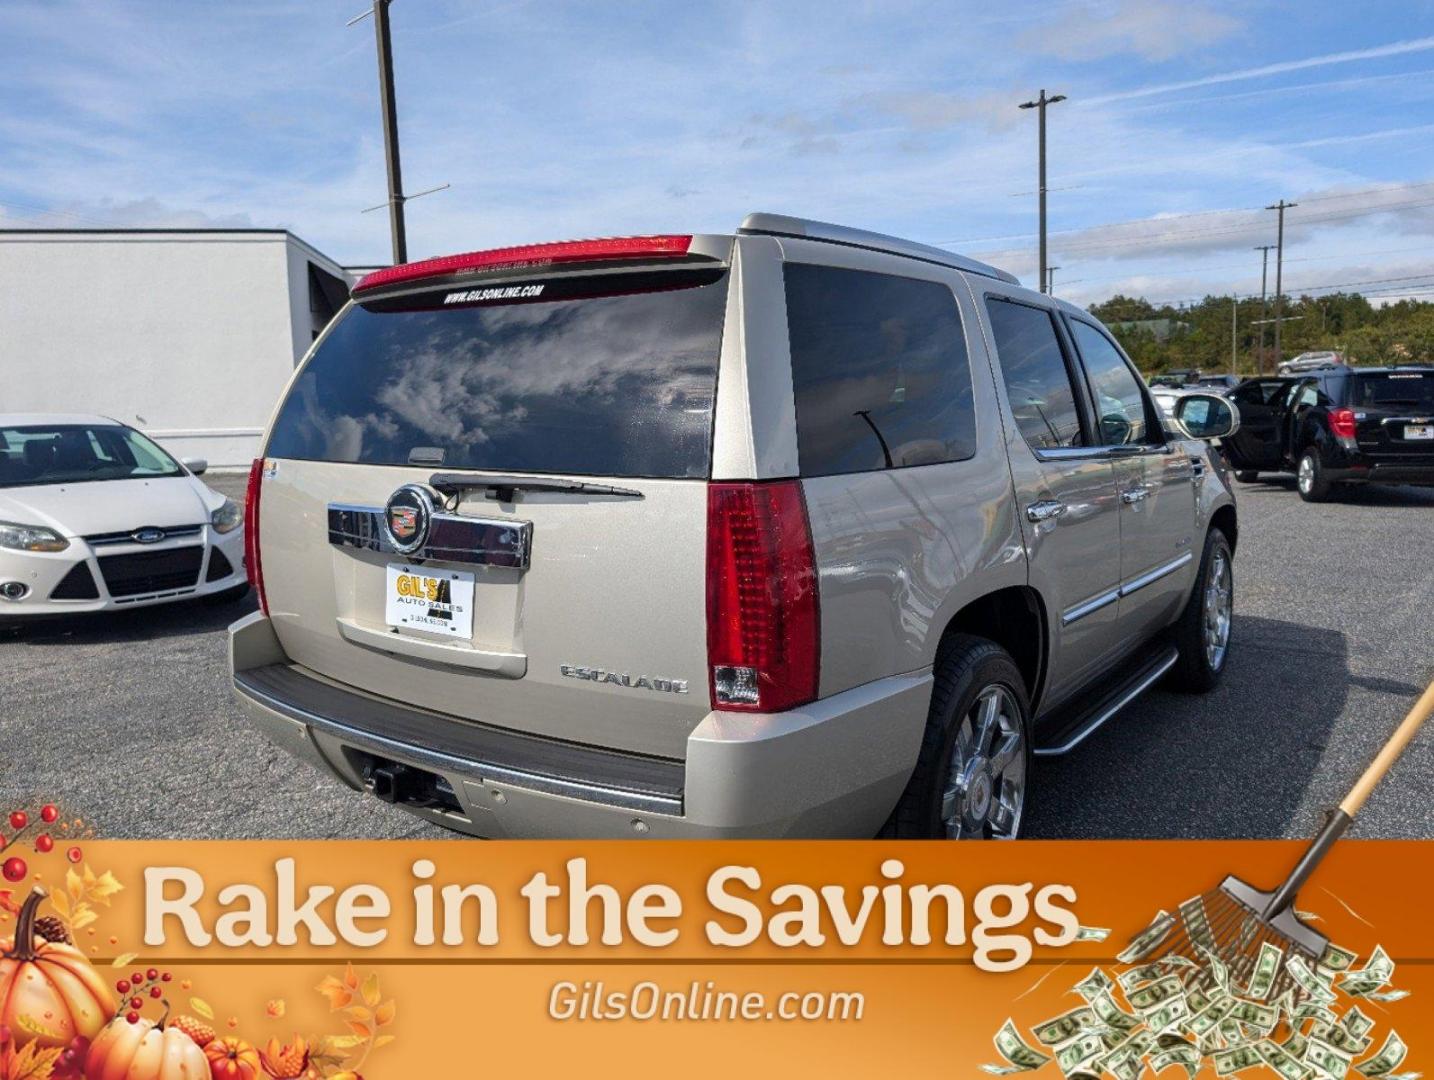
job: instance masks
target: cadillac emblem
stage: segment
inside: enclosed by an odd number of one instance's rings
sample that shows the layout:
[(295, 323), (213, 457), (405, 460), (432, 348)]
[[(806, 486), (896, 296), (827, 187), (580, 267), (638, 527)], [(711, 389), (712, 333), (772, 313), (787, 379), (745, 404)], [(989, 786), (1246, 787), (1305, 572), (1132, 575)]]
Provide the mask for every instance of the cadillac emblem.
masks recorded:
[(408, 484), (396, 490), (390, 497), (384, 509), (383, 520), (388, 541), (397, 552), (404, 554), (413, 553), (426, 546), (435, 507), (432, 497), (426, 488), (417, 484)]

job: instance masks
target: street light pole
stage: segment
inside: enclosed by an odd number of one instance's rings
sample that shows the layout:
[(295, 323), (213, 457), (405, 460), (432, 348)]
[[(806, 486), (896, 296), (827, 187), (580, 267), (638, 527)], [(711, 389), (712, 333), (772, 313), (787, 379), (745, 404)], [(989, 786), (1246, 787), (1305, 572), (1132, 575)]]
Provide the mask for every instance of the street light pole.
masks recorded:
[(396, 265), (407, 262), (406, 232), (402, 186), (389, 13), (390, 0), (373, 0), (373, 14), (375, 25), (382, 117), (387, 175), (393, 260)]
[(1276, 210), (1278, 216), (1276, 253), (1276, 288), (1274, 322), (1274, 367), (1277, 372), (1282, 359), (1281, 330), (1282, 322), (1281, 318), (1283, 302), (1282, 287), (1283, 232), (1285, 210), (1299, 205), (1281, 200), (1276, 204), (1265, 207), (1269, 210)]
[(1050, 295), (1054, 295), (1054, 272), (1062, 267), (1056, 266), (1051, 266), (1047, 268), (1047, 275), (1046, 279), (1047, 283), (1045, 291)]
[(1265, 325), (1268, 317), (1267, 298), (1267, 284), (1268, 252), (1273, 249), (1274, 245), (1261, 245), (1254, 249), (1262, 251), (1261, 318), (1259, 340), (1257, 350), (1257, 374), (1264, 375), (1263, 367), (1265, 339)]
[(1046, 106), (1066, 99), (1065, 95), (1047, 96), (1046, 91), (1042, 88), (1037, 99), (1020, 104), (1021, 109), (1038, 108), (1038, 140), (1039, 180), (1038, 184), (1039, 206), (1039, 277), (1041, 292), (1048, 292), (1047, 240)]

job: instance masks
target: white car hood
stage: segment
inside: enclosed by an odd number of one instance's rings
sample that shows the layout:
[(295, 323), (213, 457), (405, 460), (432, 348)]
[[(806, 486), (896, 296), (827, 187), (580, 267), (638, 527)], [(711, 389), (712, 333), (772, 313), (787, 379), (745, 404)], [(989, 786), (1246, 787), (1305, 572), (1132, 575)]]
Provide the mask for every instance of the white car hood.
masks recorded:
[(193, 477), (183, 476), (0, 488), (0, 521), (47, 526), (68, 537), (133, 530), (144, 526), (165, 527), (208, 524), (211, 511), (221, 505), (224, 498)]

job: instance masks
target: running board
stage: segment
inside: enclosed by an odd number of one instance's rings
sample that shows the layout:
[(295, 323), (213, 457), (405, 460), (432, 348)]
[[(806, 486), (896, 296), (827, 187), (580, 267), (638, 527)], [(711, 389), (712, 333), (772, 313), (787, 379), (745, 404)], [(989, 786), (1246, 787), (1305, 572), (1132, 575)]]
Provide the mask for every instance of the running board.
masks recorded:
[(1176, 662), (1179, 654), (1173, 645), (1168, 645), (1151, 655), (1128, 661), (1113, 673), (1113, 682), (1107, 681), (1093, 696), (1085, 695), (1058, 709), (1043, 722), (1038, 732), (1034, 752), (1035, 756), (1058, 756), (1070, 752), (1107, 721), (1162, 677)]

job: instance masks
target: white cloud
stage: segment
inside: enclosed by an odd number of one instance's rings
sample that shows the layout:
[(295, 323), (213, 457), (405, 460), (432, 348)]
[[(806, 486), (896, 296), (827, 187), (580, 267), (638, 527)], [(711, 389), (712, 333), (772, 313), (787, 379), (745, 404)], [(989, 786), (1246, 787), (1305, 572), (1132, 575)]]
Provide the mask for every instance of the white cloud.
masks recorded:
[(1054, 22), (1034, 27), (1020, 37), (1021, 45), (1065, 60), (1086, 61), (1130, 54), (1155, 63), (1222, 41), (1241, 27), (1239, 20), (1201, 4), (1171, 0), (1118, 0), (1113, 3), (1079, 4)]

